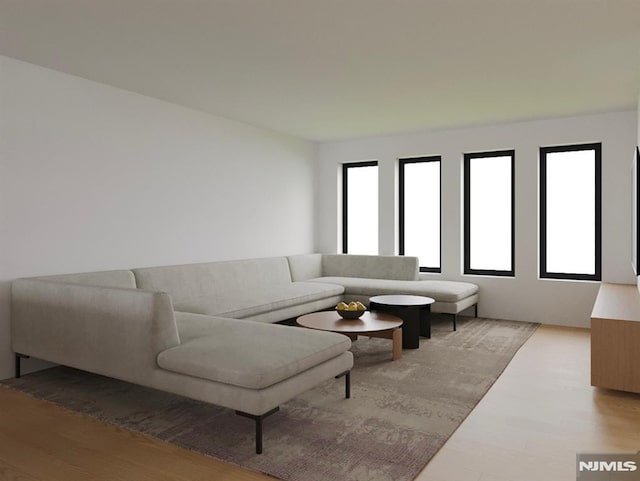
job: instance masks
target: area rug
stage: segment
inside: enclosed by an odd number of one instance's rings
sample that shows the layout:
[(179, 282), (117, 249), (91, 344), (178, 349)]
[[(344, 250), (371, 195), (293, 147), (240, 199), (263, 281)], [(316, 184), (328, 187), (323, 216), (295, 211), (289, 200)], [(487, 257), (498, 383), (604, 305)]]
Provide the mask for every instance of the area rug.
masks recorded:
[(392, 362), (390, 340), (361, 338), (353, 344), (355, 364), (352, 374), (352, 399), (344, 399), (344, 383), (343, 379), (329, 381), (281, 406), (281, 410), (264, 421), (264, 454), (256, 455), (254, 449), (254, 423), (236, 415), (230, 410), (120, 381), (64, 367), (57, 367), (3, 382), (8, 386), (69, 409), (231, 463), (289, 481), (408, 481), (414, 479), (470, 412), (500, 375), (518, 350), (537, 328), (537, 324), (498, 320), (461, 318), (456, 332), (451, 331), (451, 321), (444, 317), (434, 323), (432, 339), (422, 339), (419, 349), (403, 351), (401, 360)]

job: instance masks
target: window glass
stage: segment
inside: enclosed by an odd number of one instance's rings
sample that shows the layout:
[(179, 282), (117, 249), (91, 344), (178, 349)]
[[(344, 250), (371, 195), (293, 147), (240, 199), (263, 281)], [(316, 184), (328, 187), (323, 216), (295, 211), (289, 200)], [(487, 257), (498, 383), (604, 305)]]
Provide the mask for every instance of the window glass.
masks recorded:
[(541, 277), (548, 277), (586, 279), (590, 278), (594, 279), (599, 278), (600, 241), (599, 226), (599, 209), (600, 195), (599, 190), (600, 148), (593, 146), (558, 147), (541, 149)]
[(514, 251), (514, 213), (513, 181), (514, 155), (513, 151), (465, 154), (465, 274), (514, 275)]
[(378, 255), (378, 169), (377, 162), (364, 162), (362, 163), (344, 164), (343, 171), (343, 252), (351, 254), (365, 254)]
[(400, 255), (418, 256), (421, 271), (432, 272), (440, 272), (441, 264), (441, 224), (440, 157), (435, 157), (415, 159), (400, 159), (400, 223)]

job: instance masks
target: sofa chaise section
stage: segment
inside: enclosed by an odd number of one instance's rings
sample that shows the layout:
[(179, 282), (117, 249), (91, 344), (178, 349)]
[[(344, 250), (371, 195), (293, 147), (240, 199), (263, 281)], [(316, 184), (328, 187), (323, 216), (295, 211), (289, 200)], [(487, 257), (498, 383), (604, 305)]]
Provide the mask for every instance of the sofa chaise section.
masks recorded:
[[(238, 414), (255, 420), (256, 433), (256, 453), (262, 452), (262, 420), (279, 410), (279, 405), (329, 379), (345, 376), (345, 397), (350, 398), (350, 371), (353, 365), (353, 357), (350, 351), (351, 341), (345, 336), (327, 332), (318, 332), (311, 336), (309, 332), (299, 328), (193, 314), (175, 312), (182, 344), (159, 353), (157, 357), (158, 364), (163, 370), (156, 386), (162, 389), (211, 403), (211, 394), (215, 395), (215, 404), (231, 408)], [(177, 374), (175, 384), (172, 373)]]
[(357, 300), (367, 304), (370, 297), (378, 295), (407, 294), (431, 297), (436, 301), (431, 307), (432, 312), (452, 314), (455, 326), (455, 315), (475, 305), (477, 316), (478, 286), (472, 283), (440, 280), (420, 280), (419, 275), (418, 258), (409, 256), (380, 256), (333, 254), (309, 254), (309, 255), (288, 256), (293, 281), (313, 283), (343, 285), (345, 300)]
[[(192, 314), (175, 313), (170, 294), (127, 287), (100, 286), (100, 272), (86, 278), (92, 285), (66, 283), (61, 275), (55, 279), (20, 279), (12, 283), (12, 347), (16, 355), (17, 378), (20, 356), (29, 356), (165, 391), (233, 409), (239, 414), (254, 420), (256, 424), (256, 452), (262, 452), (262, 419), (277, 410), (280, 404), (325, 381), (344, 374), (349, 392), (349, 372), (353, 364), (349, 338), (338, 334), (326, 333), (283, 326)], [(113, 284), (113, 277), (108, 273), (104, 283)], [(125, 275), (117, 278), (129, 282), (130, 277)]]
[(477, 304), (478, 300), (477, 292), (479, 288), (474, 284), (450, 281), (430, 281), (426, 280), (414, 281), (386, 280), (381, 279), (336, 277), (323, 277), (316, 280), (310, 280), (309, 282), (335, 283), (343, 286), (345, 290), (345, 298), (352, 300), (359, 300), (367, 304), (370, 297), (380, 295), (417, 295), (430, 297), (437, 301), (430, 307), (434, 312), (456, 314), (468, 308)]
[[(198, 336), (188, 338), (180, 344), (159, 353), (157, 358), (159, 367), (167, 370), (249, 389), (264, 389), (341, 355), (347, 351), (351, 345), (349, 338), (328, 332), (317, 332), (321, 335), (309, 336), (305, 330), (279, 325), (275, 325), (207, 316), (200, 320), (209, 326), (200, 331)], [(189, 324), (189, 320), (199, 315), (182, 313), (183, 319), (182, 325)], [(255, 412), (263, 411), (265, 407), (245, 408)]]

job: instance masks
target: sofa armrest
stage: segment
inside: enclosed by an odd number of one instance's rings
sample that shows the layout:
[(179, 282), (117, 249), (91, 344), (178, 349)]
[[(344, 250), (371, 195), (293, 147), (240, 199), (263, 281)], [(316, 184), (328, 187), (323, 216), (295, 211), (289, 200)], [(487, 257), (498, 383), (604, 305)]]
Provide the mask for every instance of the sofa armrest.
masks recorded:
[(141, 382), (156, 365), (156, 357), (158, 353), (180, 343), (169, 294), (124, 288), (90, 286), (37, 279), (21, 279), (13, 282), (11, 296), (12, 304), (11, 321), (12, 347), (14, 352), (104, 375), (134, 382)]

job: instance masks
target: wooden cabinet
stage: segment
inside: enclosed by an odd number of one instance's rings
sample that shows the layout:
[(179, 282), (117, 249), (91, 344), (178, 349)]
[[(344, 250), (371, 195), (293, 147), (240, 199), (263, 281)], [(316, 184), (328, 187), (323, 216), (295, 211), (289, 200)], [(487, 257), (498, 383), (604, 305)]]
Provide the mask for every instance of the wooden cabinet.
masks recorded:
[(602, 283), (591, 316), (591, 385), (599, 387), (631, 392), (640, 393), (640, 293), (636, 285)]

